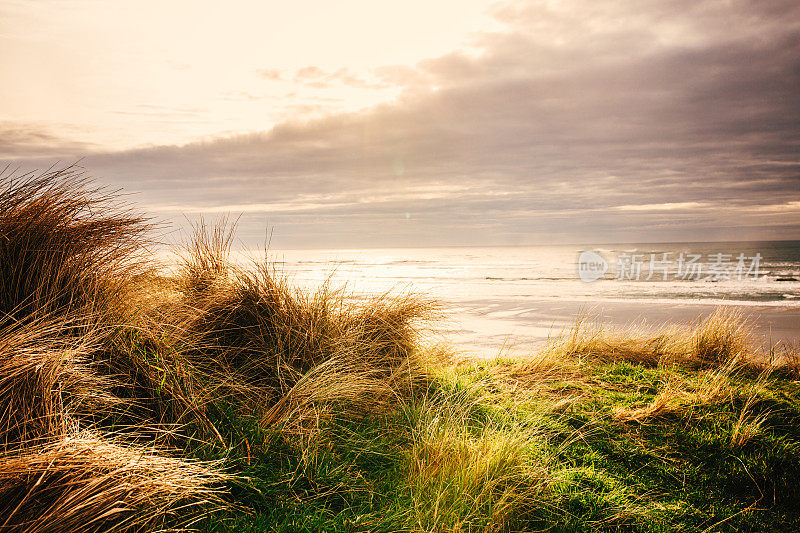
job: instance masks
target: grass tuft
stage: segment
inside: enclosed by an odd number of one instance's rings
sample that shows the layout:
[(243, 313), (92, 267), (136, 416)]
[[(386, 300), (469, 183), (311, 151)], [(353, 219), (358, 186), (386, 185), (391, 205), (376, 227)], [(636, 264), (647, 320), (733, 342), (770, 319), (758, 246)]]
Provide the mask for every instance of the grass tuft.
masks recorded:
[(160, 455), (158, 451), (128, 444), (121, 444), (88, 432), (82, 432), (5, 456), (0, 462), (0, 514), (3, 518), (0, 528), (30, 531), (110, 531), (134, 528), (152, 530), (169, 523), (172, 527), (186, 527), (203, 514), (204, 510), (219, 504), (219, 496), (214, 488), (226, 480), (226, 476), (211, 470), (207, 466)]
[(92, 187), (89, 180), (78, 167), (68, 167), (37, 174), (31, 173), (18, 176), (7, 173), (0, 175), (0, 325), (46, 317), (53, 314), (81, 313), (110, 320), (116, 319), (114, 312), (124, 308), (126, 289), (130, 281), (142, 272), (140, 263), (134, 260), (144, 249), (144, 238), (150, 228), (145, 219), (128, 208), (115, 193)]
[(624, 361), (651, 366), (677, 364), (693, 368), (719, 368), (736, 361), (741, 362), (754, 354), (755, 350), (749, 324), (740, 311), (718, 308), (715, 312), (694, 326), (668, 324), (658, 328), (630, 327), (626, 329), (610, 329), (590, 320), (589, 315), (581, 314), (570, 328), (550, 341), (544, 353), (549, 354), (549, 359), (587, 357), (608, 362), (615, 361)]

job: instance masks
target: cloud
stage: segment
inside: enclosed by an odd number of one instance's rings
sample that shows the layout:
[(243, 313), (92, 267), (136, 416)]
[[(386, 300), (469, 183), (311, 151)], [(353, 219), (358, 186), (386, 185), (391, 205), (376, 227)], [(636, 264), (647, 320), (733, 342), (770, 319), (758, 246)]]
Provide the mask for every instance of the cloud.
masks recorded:
[(283, 72), (278, 69), (258, 69), (257, 73), (261, 78), (273, 81), (279, 81), (283, 80)]
[(294, 80), (301, 82), (311, 80), (316, 80), (325, 77), (326, 73), (318, 67), (314, 66), (307, 66), (296, 71), (294, 76)]
[(203, 116), (205, 109), (181, 106), (173, 106), (146, 104), (138, 104), (133, 106), (129, 109), (113, 111), (114, 114), (163, 118), (195, 118)]
[[(767, 3), (649, 0), (635, 4), (569, 0), (562, 2), (510, 2), (493, 9), (507, 30), (479, 35), (468, 52), (458, 51), (411, 66), (388, 66), (374, 71), (377, 83), (404, 87), (397, 100), (362, 112), (335, 115), (306, 122), (285, 122), (268, 131), (185, 144), (89, 155), (84, 162), (95, 173), (133, 190), (141, 190), (145, 204), (166, 206), (206, 206), (210, 212), (228, 208), (253, 213), (242, 218), (243, 229), (258, 234), (264, 212), (272, 211), (271, 224), (302, 245), (510, 244), (541, 241), (712, 240), (738, 238), (796, 238), (800, 233), (800, 214), (794, 209), (768, 209), (764, 206), (794, 205), (800, 198), (800, 6), (787, 0)], [(296, 71), (290, 79), (312, 86), (370, 83), (344, 70), (329, 72), (310, 66)], [(430, 197), (403, 196), (403, 192), (438, 186), (460, 188)], [(308, 201), (314, 194), (338, 200)]]
[(384, 89), (393, 86), (380, 80), (370, 81), (364, 79), (356, 75), (346, 68), (342, 68), (332, 72), (325, 71), (315, 66), (308, 66), (297, 70), (294, 75), (293, 80), (296, 83), (307, 86), (312, 88), (321, 89), (332, 87), (336, 85), (341, 85), (353, 88), (366, 89)]
[(167, 105), (145, 104), (137, 104), (135, 107), (146, 112), (165, 112), (183, 114), (197, 114), (207, 110), (206, 109), (194, 107)]
[(46, 128), (35, 124), (4, 122), (0, 121), (0, 158), (6, 159), (13, 163), (18, 159), (42, 156), (48, 157), (52, 154), (74, 154), (90, 152), (94, 149), (91, 144), (75, 141), (55, 135)]
[(675, 202), (671, 203), (651, 204), (626, 205), (618, 206), (615, 208), (624, 211), (666, 211), (681, 210), (694, 209), (708, 206), (708, 204), (701, 202)]

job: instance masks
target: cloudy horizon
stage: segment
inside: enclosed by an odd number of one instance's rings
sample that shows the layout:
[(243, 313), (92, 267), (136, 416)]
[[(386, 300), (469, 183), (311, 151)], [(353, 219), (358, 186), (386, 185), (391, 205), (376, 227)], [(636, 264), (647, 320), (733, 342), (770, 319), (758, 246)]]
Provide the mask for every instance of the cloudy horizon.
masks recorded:
[(366, 247), (800, 239), (800, 6), (796, 2), (648, 1), (638, 3), (578, 1), (443, 2), (434, 10), (421, 1), (382, 9), (366, 1), (346, 1), (336, 8), (310, 0), (293, 7), (235, 1), (224, 9), (191, 3), (108, 3), (66, 0), (39, 2), (0, 1), (0, 63), (10, 82), (0, 88), (0, 161), (24, 171), (77, 161), (102, 184), (126, 189), (143, 211), (180, 226), (201, 216), (241, 215), (238, 234), (245, 243), (260, 245), (269, 226), (275, 247)]

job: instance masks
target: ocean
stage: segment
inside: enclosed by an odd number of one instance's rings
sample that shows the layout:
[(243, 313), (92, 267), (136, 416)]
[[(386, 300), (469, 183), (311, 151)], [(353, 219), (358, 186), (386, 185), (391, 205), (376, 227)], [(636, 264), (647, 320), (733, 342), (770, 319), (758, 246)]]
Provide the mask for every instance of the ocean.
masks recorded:
[(343, 250), (269, 250), (268, 257), (298, 285), (313, 288), (327, 281), (334, 288), (343, 287), (356, 294), (418, 293), (441, 301), (447, 318), (435, 332), (465, 352), (484, 355), (531, 350), (572, 323), (578, 313), (585, 313), (602, 322), (620, 325), (632, 323), (654, 325), (666, 322), (691, 322), (722, 306), (742, 308), (760, 334), (791, 343), (800, 339), (800, 241), (735, 242), (495, 247), (455, 247)]

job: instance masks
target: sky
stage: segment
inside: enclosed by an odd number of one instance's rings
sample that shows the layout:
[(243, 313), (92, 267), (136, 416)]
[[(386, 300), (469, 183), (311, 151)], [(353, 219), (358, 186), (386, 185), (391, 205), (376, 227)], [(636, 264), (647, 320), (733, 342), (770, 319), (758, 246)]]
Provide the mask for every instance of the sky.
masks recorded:
[(748, 1), (734, 0), (533, 0), (529, 1), (431, 0), (254, 1), (0, 0), (0, 163), (20, 173), (78, 161), (100, 184), (123, 189), (142, 211), (174, 227), (167, 240), (200, 217), (237, 219), (241, 244), (260, 245), (271, 231), (273, 248), (335, 248), (800, 239), (800, 4), (795, 0)]

